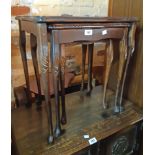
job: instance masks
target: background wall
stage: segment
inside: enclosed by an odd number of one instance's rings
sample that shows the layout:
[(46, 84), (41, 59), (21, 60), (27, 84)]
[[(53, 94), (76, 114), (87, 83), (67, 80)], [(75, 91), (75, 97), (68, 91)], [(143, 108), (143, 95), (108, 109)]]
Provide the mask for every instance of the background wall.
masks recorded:
[[(58, 16), (63, 15), (84, 16), (107, 16), (108, 10), (108, 1), (110, 0), (12, 0), (12, 6), (29, 6), (30, 8), (30, 13), (29, 11), (28, 15), (34, 15), (49, 16), (54, 15)], [(14, 22), (18, 22), (14, 20), (14, 18), (13, 17), (12, 20)], [(14, 24), (14, 28), (16, 28), (15, 26)]]

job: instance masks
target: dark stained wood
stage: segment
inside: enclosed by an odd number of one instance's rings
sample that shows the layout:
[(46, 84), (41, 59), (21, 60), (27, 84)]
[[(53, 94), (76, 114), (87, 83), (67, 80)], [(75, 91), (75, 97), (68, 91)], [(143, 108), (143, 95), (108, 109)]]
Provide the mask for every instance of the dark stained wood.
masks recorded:
[(106, 109), (108, 105), (107, 106), (106, 97), (106, 93), (107, 85), (109, 77), (109, 73), (111, 68), (111, 66), (113, 59), (113, 51), (114, 53), (113, 48), (113, 41), (111, 40), (109, 40), (109, 44), (108, 42), (106, 52), (105, 60), (106, 58), (105, 63), (105, 68), (104, 75), (105, 73), (104, 78), (103, 84), (104, 82), (103, 95), (103, 108)]
[[(136, 24), (132, 24), (132, 26), (129, 31), (128, 42), (129, 42), (128, 45), (129, 49), (128, 47), (128, 52), (125, 54), (127, 54), (126, 58), (127, 56), (127, 60), (126, 62), (123, 76), (122, 81), (121, 87), (120, 90), (120, 95), (118, 103), (121, 109), (123, 109), (122, 100), (124, 89), (124, 85), (126, 77), (126, 72), (127, 74), (128, 66), (130, 61), (131, 55), (132, 57), (134, 50), (135, 52), (135, 38)], [(124, 45), (125, 47), (123, 48), (126, 48), (125, 50), (127, 50), (127, 44), (127, 40), (125, 44), (126, 44), (126, 45)]]
[(60, 118), (60, 102), (58, 90), (59, 90), (59, 86), (60, 82), (59, 83), (60, 75), (60, 64), (61, 54), (60, 56), (61, 52), (61, 48), (60, 44), (56, 43), (56, 41), (55, 41), (58, 37), (58, 35), (54, 32), (52, 32), (51, 39), (51, 54), (50, 52), (52, 69), (53, 77), (54, 90), (55, 98), (55, 106), (56, 114), (55, 112), (56, 116), (56, 123), (54, 131), (54, 135), (56, 138), (60, 136), (62, 134)]
[[(128, 34), (128, 29), (126, 29), (128, 28), (124, 29), (124, 35), (121, 41), (120, 40), (119, 49), (119, 63), (118, 74), (117, 81), (116, 92), (115, 99), (114, 108), (114, 112), (118, 113), (118, 112), (122, 111), (120, 106), (118, 104), (118, 97), (120, 97), (119, 95), (121, 84), (121, 80), (123, 76), (124, 72), (123, 71), (125, 63), (127, 56), (128, 50), (127, 52), (128, 48), (127, 50), (128, 46), (127, 40)], [(133, 36), (135, 34), (134, 32)]]
[[(65, 129), (65, 133), (57, 139), (55, 141), (53, 145), (48, 145), (46, 140), (48, 133), (48, 123), (46, 118), (46, 112), (44, 108), (45, 104), (42, 104), (42, 109), (38, 111), (35, 105), (33, 104), (31, 109), (26, 109), (23, 107), (21, 107), (12, 111), (12, 126), (16, 140), (17, 147), (18, 151), (21, 155), (40, 154), (44, 155), (48, 154), (55, 155), (67, 155), (76, 153), (85, 148), (89, 146), (88, 140), (84, 139), (83, 136), (85, 134), (89, 134), (90, 138), (95, 137), (99, 141), (113, 134), (142, 120), (142, 112), (136, 107), (131, 102), (123, 100), (125, 107), (125, 111), (117, 115), (111, 115), (112, 109), (110, 109), (107, 111), (111, 116), (107, 118), (103, 118), (102, 114), (104, 111), (102, 107), (102, 101), (103, 93), (101, 85), (100, 87), (95, 87), (92, 91), (91, 97), (84, 96), (83, 100), (80, 97), (80, 92), (75, 93), (66, 95), (66, 102), (67, 106), (66, 110), (67, 114), (67, 125), (63, 126), (62, 129)], [(114, 96), (115, 93), (109, 90), (108, 89), (107, 96), (107, 102), (113, 104)], [(53, 114), (55, 111), (52, 107)], [(52, 98), (51, 102), (53, 103), (54, 101)], [(54, 106), (54, 104), (51, 105)]]
[(109, 23), (104, 22), (102, 23), (65, 23), (65, 25), (63, 24), (49, 24), (48, 27), (52, 29), (60, 29), (58, 30), (65, 29), (73, 29), (71, 28), (77, 29), (86, 28), (84, 29), (93, 28), (104, 28), (102, 27), (107, 28), (113, 27), (111, 28), (118, 27), (120, 28), (125, 27), (130, 27), (130, 21), (129, 23), (121, 22), (122, 23), (116, 22), (111, 22), (113, 23), (109, 22)]
[[(105, 28), (99, 29), (93, 28), (92, 31), (92, 35), (85, 35), (85, 30), (88, 30), (86, 29), (79, 29), (75, 30), (77, 29), (63, 30), (52, 30), (60, 37), (56, 37), (55, 42), (58, 43), (70, 43), (79, 42), (83, 43), (86, 42), (90, 42), (88, 41), (93, 42), (102, 41), (104, 39), (121, 39), (123, 36), (124, 28), (120, 28), (116, 27), (117, 28)], [(102, 31), (106, 31), (106, 34), (102, 35)]]
[(61, 51), (60, 55), (59, 60), (60, 58), (60, 86), (61, 90), (60, 88), (61, 92), (61, 105), (62, 111), (61, 109), (62, 113), (61, 118), (61, 122), (63, 125), (67, 123), (66, 111), (65, 100), (65, 67), (66, 61), (65, 57), (62, 56), (62, 53), (66, 52), (64, 50), (65, 47), (63, 43), (61, 46), (61, 48), (60, 53)]
[(143, 0), (120, 0), (114, 1), (116, 0), (110, 0), (109, 3), (109, 11), (108, 15), (114, 17), (114, 18), (117, 17), (126, 16), (130, 18), (130, 17), (135, 16), (138, 18), (139, 22), (137, 24), (136, 37), (135, 43), (136, 41), (135, 51), (133, 54), (133, 55), (129, 64), (129, 69), (128, 69), (124, 93), (124, 96), (129, 99), (133, 102), (141, 107), (143, 106)]
[(109, 17), (79, 17), (65, 16), (67, 17), (63, 16), (17, 16), (16, 19), (26, 21), (31, 21), (41, 23), (70, 23), (87, 23), (85, 22), (92, 23), (98, 23), (96, 22), (103, 23), (116, 23), (121, 21), (123, 23), (128, 22), (132, 22), (130, 23), (137, 21), (137, 18), (135, 17), (117, 17), (113, 18)]
[(86, 56), (87, 48), (87, 44), (82, 44), (82, 67), (81, 71), (82, 73), (81, 86), (81, 91), (84, 91), (84, 82), (85, 70), (85, 66)]
[(26, 42), (25, 31), (22, 31), (21, 28), (21, 21), (19, 21), (19, 39), (20, 37), (19, 41), (20, 51), (22, 59), (23, 66), (25, 79), (27, 88), (26, 91), (27, 89), (26, 93), (28, 101), (29, 102), (25, 105), (30, 106), (31, 106), (31, 97), (32, 99), (30, 89), (29, 78), (27, 61), (26, 54)]
[(92, 70), (93, 62), (93, 58), (94, 44), (88, 44), (88, 78), (87, 91), (87, 95), (90, 96), (91, 95), (92, 85)]
[(141, 120), (140, 122), (136, 123), (136, 124), (129, 127), (109, 137), (102, 141), (101, 142), (100, 150), (103, 151), (98, 155), (110, 155), (114, 154), (123, 155), (129, 155), (127, 154), (137, 155), (137, 151), (139, 150), (139, 145), (140, 145), (138, 136), (140, 136), (140, 132), (142, 132), (140, 128), (141, 128), (142, 122)]
[(53, 132), (52, 116), (51, 107), (50, 97), (49, 90), (49, 59), (48, 50), (47, 33), (47, 28), (46, 24), (37, 24), (37, 34), (38, 32), (37, 39), (38, 53), (40, 67), (41, 69), (41, 81), (43, 85), (43, 89), (45, 96), (46, 109), (47, 113), (47, 117), (49, 125), (48, 128), (49, 132), (48, 137), (48, 143), (52, 143), (54, 141)]
[(36, 82), (38, 91), (37, 104), (40, 105), (41, 103), (41, 89), (40, 78), (38, 65), (37, 54), (37, 42), (36, 35), (35, 37), (32, 33), (30, 36), (30, 38), (31, 52), (33, 64), (35, 73)]

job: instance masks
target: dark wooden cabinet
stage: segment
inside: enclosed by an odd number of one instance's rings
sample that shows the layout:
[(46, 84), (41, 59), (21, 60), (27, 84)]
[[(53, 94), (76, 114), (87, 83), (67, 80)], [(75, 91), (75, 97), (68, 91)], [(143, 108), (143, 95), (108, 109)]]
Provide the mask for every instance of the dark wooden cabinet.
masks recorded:
[[(80, 92), (73, 93), (66, 95), (66, 99), (67, 107), (66, 109), (68, 121), (66, 125), (62, 127), (65, 132), (62, 136), (55, 140), (54, 144), (51, 145), (47, 144), (46, 138), (48, 134), (48, 125), (47, 121), (46, 116), (45, 104), (44, 103), (39, 111), (34, 103), (30, 109), (26, 109), (25, 107), (21, 107), (12, 111), (12, 137), (18, 151), (20, 155), (39, 154), (45, 155), (48, 154), (54, 155), (85, 154), (91, 153), (93, 155), (117, 155), (119, 151), (125, 150), (125, 153), (131, 152), (133, 151), (137, 153), (136, 146), (138, 150), (139, 140), (139, 135), (141, 131), (142, 111), (136, 106), (132, 103), (126, 100), (124, 101), (126, 110), (118, 115), (112, 115), (112, 109), (108, 109), (107, 113), (110, 117), (104, 117), (104, 112), (102, 108), (102, 95), (103, 91), (101, 86), (97, 86), (93, 91), (91, 98), (86, 96), (82, 99), (80, 97)], [(114, 94), (111, 90), (108, 90), (108, 95), (107, 99), (109, 102), (113, 100)], [(90, 145), (88, 140), (95, 137), (97, 141), (94, 145)], [(82, 135), (89, 134), (89, 139), (84, 139)], [(51, 100), (52, 103), (55, 100)], [(116, 151), (116, 154), (112, 153)], [(53, 123), (55, 124), (55, 120)]]

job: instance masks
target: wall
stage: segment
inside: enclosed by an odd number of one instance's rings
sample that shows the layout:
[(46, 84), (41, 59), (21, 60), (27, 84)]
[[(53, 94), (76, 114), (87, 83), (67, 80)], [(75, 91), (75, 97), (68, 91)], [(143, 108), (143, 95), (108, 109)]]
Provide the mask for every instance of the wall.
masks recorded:
[[(30, 11), (28, 15), (32, 15), (49, 16), (58, 16), (63, 15), (82, 16), (107, 16), (108, 10), (108, 1), (110, 0), (12, 0), (12, 6), (28, 6), (30, 7)], [(14, 17), (12, 17), (12, 21), (15, 23), (17, 23), (17, 21), (15, 21)], [(14, 25), (14, 29), (16, 29), (18, 28), (18, 24)]]
[(22, 5), (26, 5), (31, 7), (31, 11), (30, 14), (33, 15), (59, 15), (66, 14), (76, 16), (103, 16), (107, 15), (108, 7), (108, 0), (20, 0), (12, 0), (12, 5), (17, 5), (15, 4)]

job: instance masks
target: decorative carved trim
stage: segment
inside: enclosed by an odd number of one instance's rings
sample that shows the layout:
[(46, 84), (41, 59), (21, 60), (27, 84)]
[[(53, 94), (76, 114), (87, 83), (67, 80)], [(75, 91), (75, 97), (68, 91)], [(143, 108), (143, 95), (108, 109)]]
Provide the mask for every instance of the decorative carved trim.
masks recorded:
[(124, 154), (126, 150), (127, 150), (129, 145), (129, 142), (127, 138), (128, 137), (122, 136), (121, 137), (117, 139), (114, 143), (112, 147), (112, 155), (120, 155)]
[(66, 58), (62, 56), (63, 57), (57, 58), (59, 57), (55, 58), (55, 62), (53, 67), (54, 71), (54, 75), (57, 76), (58, 76), (60, 70), (61, 71), (63, 75), (65, 71), (65, 68)]

